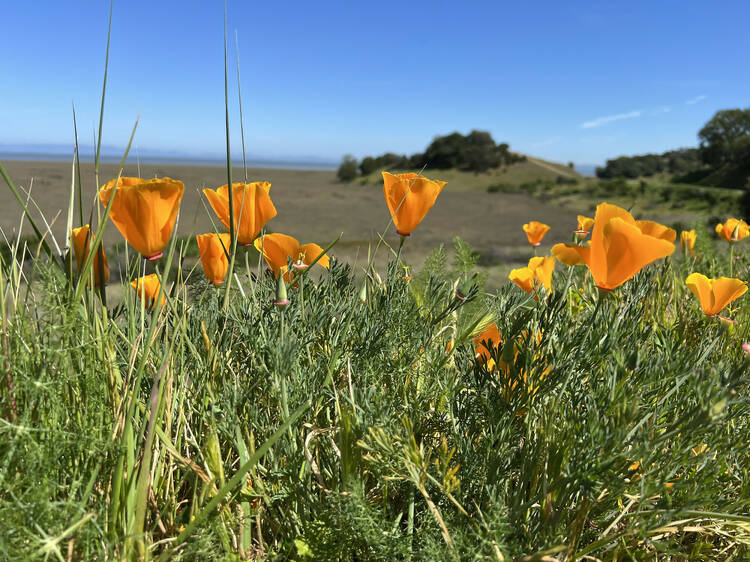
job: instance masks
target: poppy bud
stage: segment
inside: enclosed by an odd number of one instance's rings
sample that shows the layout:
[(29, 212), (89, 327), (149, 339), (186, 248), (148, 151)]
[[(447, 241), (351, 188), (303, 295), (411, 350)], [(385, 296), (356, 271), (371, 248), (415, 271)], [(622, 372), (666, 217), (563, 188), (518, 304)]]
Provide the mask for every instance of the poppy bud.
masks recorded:
[(287, 297), (286, 285), (282, 274), (278, 278), (277, 282), (276, 297), (273, 304), (280, 307), (284, 307), (291, 303), (290, 302)]
[(455, 290), (455, 297), (464, 302), (476, 285), (476, 278), (477, 274), (475, 273)]
[(358, 296), (359, 300), (363, 303), (366, 303), (367, 299), (367, 280), (365, 279), (359, 292)]
[(717, 315), (721, 326), (729, 335), (734, 331), (734, 326), (736, 322), (730, 318), (719, 315)]

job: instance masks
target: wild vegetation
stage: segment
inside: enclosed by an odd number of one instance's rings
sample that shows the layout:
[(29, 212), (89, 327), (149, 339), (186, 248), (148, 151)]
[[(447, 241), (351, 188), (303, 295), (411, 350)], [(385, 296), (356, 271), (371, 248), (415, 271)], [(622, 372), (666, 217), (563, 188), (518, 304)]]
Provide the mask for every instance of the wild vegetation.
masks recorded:
[[(750, 108), (743, 109), (737, 108), (717, 111), (714, 115), (698, 132), (699, 146), (695, 148), (685, 148), (666, 152), (662, 154), (651, 154), (632, 156), (622, 156), (615, 159), (607, 160), (606, 165), (596, 170), (597, 176), (602, 179), (651, 177), (660, 174), (677, 183), (689, 183), (746, 190), (750, 189), (748, 182), (750, 178)], [(745, 201), (745, 210), (750, 209)]]
[(484, 172), (501, 166), (525, 161), (527, 157), (510, 152), (508, 143), (496, 144), (489, 132), (474, 130), (466, 135), (456, 132), (443, 136), (436, 136), (423, 153), (416, 153), (410, 156), (393, 154), (389, 152), (377, 157), (366, 156), (358, 163), (356, 159), (349, 155), (344, 157), (338, 171), (338, 176), (341, 181), (352, 181), (360, 175), (369, 176), (375, 172), (395, 170), (450, 169), (473, 172)]
[[(0, 254), (1, 379), (0, 392), (0, 555), (3, 559), (426, 560), (743, 559), (750, 549), (750, 464), (745, 437), (750, 429), (749, 366), (750, 313), (742, 300), (750, 273), (750, 226), (731, 218), (711, 229), (680, 233), (682, 251), (676, 251), (677, 231), (657, 223), (637, 220), (623, 208), (599, 202), (594, 218), (582, 216), (548, 256), (538, 256), (501, 291), (486, 292), (473, 250), (457, 238), (453, 264), (439, 248), (415, 271), (402, 254), (446, 184), (414, 173), (383, 175), (383, 214), (401, 237), (394, 248), (382, 237), (358, 272), (336, 257), (336, 239), (322, 246), (263, 229), (277, 211), (264, 182), (234, 181), (228, 157), (226, 185), (206, 192), (217, 227), (196, 239), (204, 273), (186, 266), (187, 243), (173, 234), (185, 185), (178, 179), (121, 177), (100, 183), (96, 164), (97, 203), (85, 224), (80, 179), (71, 181), (65, 238), (57, 240), (1, 165), (0, 172), (24, 215), (32, 244), (21, 229)], [(131, 287), (119, 300), (107, 293), (107, 259), (123, 261)], [(101, 240), (112, 222), (128, 243), (107, 257)], [(530, 245), (537, 249), (550, 227), (532, 220), (523, 227)], [(390, 255), (387, 269), (375, 269), (375, 254)]]
[[(553, 557), (559, 559), (673, 556), (698, 559), (741, 558), (747, 551), (748, 458), (743, 436), (748, 432), (748, 359), (740, 347), (750, 336), (747, 308), (732, 309), (733, 324), (706, 316), (684, 282), (690, 272), (748, 278), (750, 263), (745, 252), (731, 259), (702, 231), (691, 255), (676, 255), (648, 268), (604, 297), (583, 268), (557, 269), (551, 290), (536, 301), (514, 285), (494, 294), (483, 293), (471, 249), (459, 244), (453, 265), (437, 250), (419, 273), (405, 270), (395, 247), (388, 272), (370, 271), (362, 284), (347, 264), (333, 260), (324, 275), (302, 274), (288, 289), (288, 306), (277, 307), (279, 280), (241, 257), (230, 293), (179, 267), (183, 254), (174, 237), (165, 251), (165, 268), (149, 265), (160, 277), (165, 299), (140, 299), (134, 290), (120, 304), (105, 306), (95, 286), (76, 274), (72, 278), (37, 246), (31, 261), (15, 243), (2, 266), (4, 364), (0, 551), (3, 557), (234, 559), (435, 559)], [(492, 322), (505, 343), (478, 340)], [(133, 273), (145, 266), (131, 254)]]

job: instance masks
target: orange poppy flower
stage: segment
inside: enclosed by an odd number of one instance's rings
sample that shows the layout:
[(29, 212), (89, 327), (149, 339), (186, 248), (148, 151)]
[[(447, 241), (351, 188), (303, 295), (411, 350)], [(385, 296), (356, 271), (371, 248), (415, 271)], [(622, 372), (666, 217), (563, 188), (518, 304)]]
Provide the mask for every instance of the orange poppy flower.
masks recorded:
[[(110, 214), (111, 219), (130, 245), (146, 258), (152, 260), (160, 258), (168, 242), (175, 224), (180, 204), (184, 191), (184, 185), (181, 181), (164, 178), (147, 180), (130, 177), (120, 177), (118, 183)], [(110, 180), (99, 191), (99, 197), (102, 204), (107, 207), (116, 180)]]
[(231, 242), (230, 235), (225, 233), (219, 234), (211, 233), (196, 236), (202, 265), (205, 273), (209, 280), (215, 285), (222, 284), (226, 275), (228, 268), (228, 253), (230, 249)]
[(577, 229), (574, 233), (581, 235), (586, 235), (590, 232), (593, 227), (594, 223), (594, 219), (587, 217), (583, 215), (577, 215)]
[(391, 174), (386, 171), (382, 172), (384, 184), (384, 196), (398, 234), (402, 236), (409, 236), (422, 220), (433, 205), (446, 183), (438, 180), (431, 180), (419, 174), (413, 173)]
[[(236, 230), (237, 242), (242, 245), (249, 246), (258, 235), (260, 231), (267, 222), (277, 215), (277, 211), (270, 198), (270, 181), (246, 183), (238, 182), (232, 184), (233, 190), (234, 221)], [(214, 190), (208, 188), (203, 191), (216, 214), (226, 228), (230, 229), (229, 216), (229, 192), (228, 185), (224, 185)]]
[(674, 243), (676, 239), (676, 231), (673, 229), (654, 221), (638, 220), (636, 224), (643, 234), (644, 234), (668, 241)]
[[(290, 282), (292, 277), (288, 271), (288, 262), (292, 261), (292, 267), (296, 269), (306, 269), (324, 251), (322, 247), (313, 243), (301, 245), (296, 239), (290, 236), (278, 233), (264, 235), (254, 241), (255, 248), (262, 252), (267, 264), (277, 279), (283, 271), (285, 282)], [(324, 255), (316, 262), (326, 268), (330, 267), (330, 258)]]
[[(520, 353), (519, 345), (528, 336), (527, 332), (522, 333), (513, 345), (512, 357), (505, 357), (506, 351), (503, 346), (503, 338), (495, 323), (492, 323), (473, 339), (473, 343), (477, 360), (486, 367), (488, 371), (493, 371), (497, 366), (506, 379), (508, 384), (503, 393), (507, 401), (510, 399), (511, 393), (518, 385), (518, 380), (511, 380), (512, 365), (516, 363)], [(538, 383), (551, 372), (551, 367), (547, 367), (538, 377), (537, 384), (529, 380), (529, 373), (523, 370), (520, 371), (521, 378), (529, 394), (535, 395), (538, 388)], [(541, 331), (536, 338), (536, 343), (540, 344), (542, 336)], [(495, 361), (493, 355), (499, 359), (499, 366)]]
[(557, 243), (552, 249), (552, 254), (559, 260), (567, 265), (587, 265), (598, 288), (605, 291), (612, 290), (631, 278), (649, 263), (672, 254), (676, 246), (667, 240), (644, 234), (627, 211), (615, 205), (601, 203), (597, 208), (594, 225), (589, 246), (577, 246)]
[(698, 298), (702, 309), (705, 314), (711, 316), (715, 316), (730, 303), (744, 294), (747, 290), (747, 283), (739, 279), (722, 277), (715, 279), (711, 279), (699, 273), (693, 273), (686, 278), (686, 283), (691, 292)]
[[(161, 286), (158, 276), (155, 274), (151, 274), (146, 276), (138, 278), (130, 283), (131, 287), (135, 290), (139, 299), (143, 293), (146, 301), (146, 307), (151, 308), (153, 307), (160, 292)], [(161, 300), (161, 305), (163, 306), (166, 300), (164, 295), (162, 293)]]
[(720, 223), (716, 225), (715, 230), (720, 237), (729, 242), (734, 242), (746, 238), (750, 233), (750, 228), (744, 220), (739, 220), (735, 218), (729, 218), (724, 224)]
[(527, 236), (528, 242), (533, 246), (539, 246), (546, 233), (550, 230), (550, 226), (537, 221), (532, 221), (523, 225), (523, 229)]
[(495, 362), (492, 355), (498, 355), (499, 351), (499, 347), (502, 343), (502, 337), (495, 323), (491, 323), (479, 334), (473, 338), (473, 343), (475, 351), (475, 356), (480, 363), (485, 365), (488, 370), (494, 370)]
[[(71, 235), (78, 271), (80, 271), (89, 254), (90, 244), (93, 239), (93, 234), (90, 234), (90, 229), (88, 224), (72, 230)], [(99, 286), (103, 275), (103, 279), (105, 283), (109, 280), (110, 274), (106, 254), (102, 251), (103, 260), (100, 260), (99, 251), (98, 250), (94, 258), (94, 269), (91, 275), (95, 286)], [(104, 268), (102, 272), (100, 261), (103, 261)]]
[[(533, 257), (530, 259), (527, 267), (515, 269), (510, 272), (509, 279), (515, 283), (520, 287), (529, 295), (536, 290), (540, 284), (549, 292), (552, 286), (552, 275), (556, 259), (552, 256), (545, 257)], [(535, 293), (534, 299), (538, 298)]]
[(696, 231), (693, 229), (689, 231), (682, 231), (680, 234), (680, 245), (681, 251), (686, 253), (689, 252), (693, 256), (695, 256), (694, 246), (696, 241)]

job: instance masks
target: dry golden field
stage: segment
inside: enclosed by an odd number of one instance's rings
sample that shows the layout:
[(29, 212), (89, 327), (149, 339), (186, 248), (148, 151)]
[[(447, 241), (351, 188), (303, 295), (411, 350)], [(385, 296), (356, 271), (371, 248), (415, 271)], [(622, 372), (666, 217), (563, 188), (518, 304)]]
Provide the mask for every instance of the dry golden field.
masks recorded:
[[(405, 245), (404, 256), (407, 262), (418, 266), (426, 254), (443, 244), (451, 250), (453, 236), (460, 236), (484, 256), (483, 263), (488, 264), (491, 285), (502, 283), (510, 267), (526, 262), (533, 253), (520, 227), (531, 219), (547, 223), (552, 227), (539, 251), (544, 253), (556, 242), (568, 240), (575, 225), (575, 213), (521, 194), (486, 193), (486, 184), (496, 179), (449, 171), (444, 179), (450, 181), (433, 208)], [(386, 232), (386, 241), (397, 243), (397, 236), (389, 220), (381, 185), (356, 183), (344, 184), (337, 182), (334, 171), (317, 171), (257, 168), (248, 170), (249, 181), (267, 180), (272, 182), (271, 195), (279, 214), (268, 225), (269, 230), (289, 234), (304, 242), (317, 242), (324, 246), (342, 233), (341, 240), (332, 253), (340, 258), (361, 263), (366, 259), (368, 246), (378, 243), (378, 233)], [(63, 239), (71, 178), (71, 164), (62, 162), (6, 161), (5, 165), (16, 184), (26, 189), (32, 186), (32, 196), (48, 220), (55, 218), (52, 229), (58, 240)], [(218, 186), (227, 183), (226, 168), (219, 167), (177, 164), (141, 164), (141, 177), (167, 176), (184, 181), (186, 190), (182, 205), (178, 233), (181, 237), (211, 231), (214, 218), (201, 193), (201, 188)], [(21, 212), (7, 187), (3, 187), (0, 209), (0, 225), (7, 236), (19, 227)], [(85, 163), (82, 167), (85, 217), (92, 211), (96, 193), (93, 165)], [(100, 173), (100, 184), (116, 176), (118, 165), (103, 163)], [(121, 242), (122, 238), (113, 226), (109, 224), (105, 237), (105, 247)], [(137, 166), (128, 164), (122, 175), (138, 175)], [(234, 168), (234, 181), (244, 178), (243, 168)], [(440, 180), (440, 171), (434, 171), (429, 175)], [(381, 264), (387, 260), (386, 252), (381, 252)]]

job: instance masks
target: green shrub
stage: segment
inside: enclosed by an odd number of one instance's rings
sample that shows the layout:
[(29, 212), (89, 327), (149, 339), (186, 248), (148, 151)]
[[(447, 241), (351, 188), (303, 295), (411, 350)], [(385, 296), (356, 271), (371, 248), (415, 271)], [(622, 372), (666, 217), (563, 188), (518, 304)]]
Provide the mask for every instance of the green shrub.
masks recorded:
[(345, 155), (342, 160), (342, 162), (337, 172), (337, 177), (339, 181), (349, 183), (358, 177), (358, 166), (357, 161), (352, 155)]

